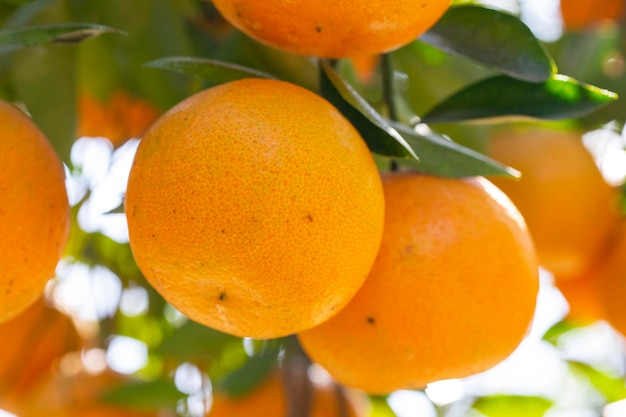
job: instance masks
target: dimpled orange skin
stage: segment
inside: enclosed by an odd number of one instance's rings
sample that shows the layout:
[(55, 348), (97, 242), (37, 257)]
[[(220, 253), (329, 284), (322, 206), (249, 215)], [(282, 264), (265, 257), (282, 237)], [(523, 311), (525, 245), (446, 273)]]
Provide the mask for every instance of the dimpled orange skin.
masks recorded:
[(591, 155), (583, 145), (580, 133), (553, 129), (534, 128), (514, 131), (510, 130), (499, 132), (490, 140), (488, 152), (489, 156), (520, 171), (523, 177), (519, 181), (502, 178), (492, 178), (493, 182), (508, 195), (523, 215), (533, 238), (541, 265), (551, 272), (560, 280), (578, 277), (586, 273), (614, 237), (619, 221), (619, 217), (616, 204), (618, 196), (617, 191), (605, 182)]
[(366, 282), (350, 303), (334, 317), (319, 326), (299, 334), (300, 343), (313, 361), (321, 365), (340, 383), (372, 393), (382, 394), (401, 389), (419, 389), (436, 380), (465, 377), (489, 369), (509, 356), (524, 338), (533, 317), (538, 289), (538, 270), (533, 246), (520, 214), (504, 194), (484, 178), (448, 179), (405, 173), (386, 175), (383, 179), (386, 202), (385, 230), (379, 254)]
[(599, 23), (605, 20), (618, 20), (624, 14), (624, 0), (561, 0), (560, 7), (565, 28), (569, 30), (579, 30)]
[(5, 102), (0, 102), (0, 164), (2, 171), (0, 178), (0, 236), (0, 323), (15, 317), (33, 303), (42, 292), (47, 281), (54, 276), (56, 265), (61, 257), (69, 236), (69, 206), (62, 163), (48, 141), (31, 120), (19, 109)]
[(359, 0), (347, 1), (325, 0), (312, 1), (304, 0), (267, 0), (263, 1), (239, 0), (214, 0), (213, 4), (231, 24), (258, 41), (292, 53), (331, 58), (341, 58), (376, 54), (393, 50), (414, 40), (435, 24), (451, 4), (451, 0)]
[[(284, 417), (288, 415), (287, 410), (288, 405), (286, 395), (288, 391), (281, 379), (280, 372), (271, 375), (257, 387), (240, 398), (231, 398), (219, 393), (214, 395), (212, 405), (205, 417), (247, 417), (252, 416), (275, 417)], [(308, 413), (309, 417), (356, 417), (365, 415), (356, 405), (347, 400), (347, 414), (342, 416), (337, 392), (332, 384), (328, 384), (319, 386), (311, 384), (311, 408)]]
[(208, 89), (188, 98), (162, 116), (142, 138), (131, 170), (125, 202), (132, 251), (146, 278), (171, 304), (195, 321), (230, 334), (260, 338), (279, 337), (312, 327), (327, 319), (345, 305), (363, 283), (375, 258), (382, 234), (384, 207), (381, 180), (371, 154), (356, 130), (334, 107), (317, 95), (295, 85), (273, 80), (246, 79)]

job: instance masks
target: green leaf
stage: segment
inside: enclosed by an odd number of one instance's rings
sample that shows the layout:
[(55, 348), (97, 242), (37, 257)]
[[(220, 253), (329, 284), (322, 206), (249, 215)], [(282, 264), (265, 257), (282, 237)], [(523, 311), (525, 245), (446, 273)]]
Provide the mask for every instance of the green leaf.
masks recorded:
[(390, 406), (387, 400), (387, 396), (383, 396), (369, 395), (371, 410), (369, 415), (373, 417), (397, 417), (397, 415), (394, 411)]
[(484, 66), (501, 72), (511, 77), (531, 82), (544, 82), (556, 71), (556, 66), (544, 47), (535, 37), (529, 28), (518, 18), (510, 14), (479, 6), (471, 5), (465, 5), (450, 8), (438, 22), (427, 32), (418, 39), (451, 54), (471, 59)]
[(184, 360), (200, 356), (217, 356), (223, 347), (233, 340), (238, 340), (238, 338), (212, 329), (192, 321), (188, 321), (180, 327), (174, 330), (163, 342), (157, 350), (160, 353), (167, 356), (174, 356)]
[(47, 44), (47, 43), (74, 44), (87, 40), (105, 33), (122, 33), (122, 32), (107, 26), (87, 23), (63, 23), (61, 24), (49, 24), (20, 28), (15, 28), (0, 30), (0, 46), (4, 47), (9, 46), (25, 46), (29, 47)]
[(561, 336), (570, 331), (580, 327), (565, 320), (563, 320), (556, 323), (546, 331), (542, 338), (545, 341), (553, 345), (553, 346), (557, 346)]
[(403, 137), (344, 80), (336, 72), (327, 61), (320, 60), (320, 88), (322, 96), (331, 102), (358, 130), (372, 152), (391, 157), (405, 158), (410, 157), (418, 159), (417, 155)]
[(132, 382), (117, 386), (101, 395), (100, 399), (105, 403), (122, 406), (128, 408), (147, 411), (166, 408), (175, 411), (178, 401), (184, 398), (186, 394), (180, 393), (172, 380), (158, 380), (146, 382)]
[(487, 417), (542, 417), (552, 406), (553, 402), (543, 397), (531, 396), (507, 395), (493, 395), (479, 398), (475, 401), (472, 408)]
[(239, 65), (211, 59), (188, 57), (166, 57), (146, 63), (144, 67), (164, 69), (196, 75), (201, 77), (209, 81), (214, 84), (219, 84), (246, 78), (260, 78), (275, 79), (272, 75), (266, 73), (255, 69)]
[(407, 161), (417, 170), (424, 173), (438, 176), (458, 178), (462, 177), (496, 175), (514, 177), (519, 177), (519, 173), (514, 169), (507, 167), (492, 159), (478, 152), (436, 134), (425, 125), (419, 125), (417, 129), (413, 129), (399, 123), (392, 123), (393, 127), (403, 136), (420, 157), (420, 161)]
[(70, 155), (71, 147), (75, 139), (77, 122), (75, 90), (76, 86), (75, 59), (75, 48), (45, 48), (43, 49), (24, 49), (15, 55), (12, 69), (12, 77), (18, 97), (24, 102), (34, 121), (50, 141), (64, 162), (71, 166)]
[(623, 377), (609, 375), (587, 364), (581, 362), (571, 361), (567, 361), (568, 366), (573, 373), (581, 378), (586, 380), (592, 387), (605, 397), (608, 402), (615, 402), (626, 398), (626, 382)]
[(563, 75), (555, 75), (543, 83), (531, 83), (514, 79), (506, 76), (497, 76), (480, 81), (454, 94), (437, 105), (423, 116), (422, 121), (426, 123), (467, 121), (472, 120), (505, 118), (507, 122), (512, 118), (557, 120), (575, 118), (588, 114), (617, 99), (615, 93), (582, 83)]
[(277, 366), (278, 349), (271, 349), (263, 355), (252, 357), (242, 366), (218, 380), (217, 385), (217, 389), (225, 393), (231, 397), (236, 397), (243, 396), (259, 385)]

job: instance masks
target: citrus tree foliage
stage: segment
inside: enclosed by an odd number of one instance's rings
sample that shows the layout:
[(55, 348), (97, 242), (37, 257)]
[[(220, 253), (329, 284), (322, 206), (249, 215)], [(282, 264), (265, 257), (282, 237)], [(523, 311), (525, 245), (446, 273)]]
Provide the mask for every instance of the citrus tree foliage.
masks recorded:
[[(181, 415), (201, 415), (212, 387), (233, 396), (245, 396), (275, 370), (277, 363), (306, 360), (294, 337), (262, 341), (233, 337), (192, 322), (173, 309), (148, 285), (135, 263), (126, 238), (86, 224), (84, 220), (101, 194), (102, 186), (119, 171), (117, 164), (136, 144), (135, 140), (157, 116), (200, 89), (247, 77), (285, 80), (317, 92), (339, 109), (361, 134), (382, 169), (403, 166), (434, 175), (457, 178), (477, 175), (515, 177), (520, 173), (485, 155), (485, 137), (502, 125), (550, 123), (589, 131), (600, 127), (613, 134), (623, 127), (626, 105), (617, 95), (626, 93), (624, 65), (625, 36), (620, 22), (610, 22), (564, 33), (557, 41), (542, 43), (519, 17), (519, 10), (502, 10), (471, 2), (456, 2), (436, 25), (418, 39), (388, 54), (364, 59), (319, 59), (291, 54), (258, 43), (232, 28), (206, 0), (0, 0), (0, 99), (21, 105), (50, 140), (68, 168), (73, 184), (72, 231), (70, 243), (49, 296), (63, 286), (84, 285), (66, 276), (81, 275), (88, 282), (114, 282), (112, 294), (97, 291), (94, 298), (101, 304), (90, 317), (73, 313), (89, 330), (85, 352), (110, 352), (119, 340), (138, 342), (146, 352), (139, 367), (127, 370), (134, 378), (114, 386), (101, 396), (107, 403), (147, 411), (163, 410)], [(596, 412), (608, 404), (626, 398), (624, 375), (595, 362), (574, 360), (566, 356), (567, 339), (591, 329), (571, 321), (560, 321), (548, 330), (542, 343), (553, 351), (574, 385), (584, 394), (575, 406)], [(566, 403), (560, 396), (518, 392), (466, 393), (455, 401), (441, 402), (416, 390), (436, 416), (542, 416)], [(370, 398), (371, 417), (401, 415), (392, 396)], [(102, 219), (123, 217), (122, 189), (96, 213)], [(79, 136), (106, 136), (113, 144), (88, 145), (76, 141)], [(305, 408), (306, 399), (294, 394), (287, 404), (293, 409)], [(100, 156), (86, 156), (87, 147)]]

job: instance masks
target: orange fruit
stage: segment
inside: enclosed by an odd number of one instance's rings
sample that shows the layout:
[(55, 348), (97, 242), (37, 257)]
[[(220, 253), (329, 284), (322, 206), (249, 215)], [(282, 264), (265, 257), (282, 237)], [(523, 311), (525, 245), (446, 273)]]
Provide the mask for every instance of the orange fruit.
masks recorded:
[(618, 20), (623, 16), (624, 10), (624, 0), (561, 0), (560, 5), (563, 22), (566, 29), (571, 30), (579, 30), (599, 23), (603, 20)]
[[(0, 390), (0, 400), (14, 401), (20, 398), (30, 389), (50, 370), (52, 366), (64, 353), (79, 349), (81, 345), (81, 341), (71, 319), (58, 311), (47, 306), (41, 297), (37, 302), (18, 316), (7, 322), (0, 324)], [(0, 407), (4, 404), (0, 401)]]
[(0, 184), (2, 195), (0, 202), (0, 293), (0, 323), (8, 320), (22, 312), (40, 296), (48, 280), (54, 276), (56, 265), (61, 257), (69, 236), (69, 205), (65, 185), (64, 168), (58, 156), (46, 138), (30, 119), (19, 109), (5, 102), (0, 102), (0, 164), (3, 168)]
[(38, 417), (42, 416), (57, 417), (146, 417), (169, 416), (171, 414), (160, 414), (156, 411), (140, 411), (126, 408), (120, 405), (105, 403), (102, 398), (103, 395), (129, 381), (125, 376), (109, 371), (95, 375), (91, 375), (83, 371), (74, 376), (67, 376), (57, 373), (49, 373), (44, 381), (31, 392), (27, 400), (17, 412), (20, 417)]
[[(212, 406), (205, 417), (247, 417), (252, 416), (275, 417), (284, 417), (288, 415), (288, 401), (287, 397), (289, 390), (278, 371), (268, 377), (257, 387), (250, 392), (241, 397), (232, 398), (218, 392), (214, 394)], [(343, 400), (339, 397), (340, 393), (333, 384), (315, 384), (311, 382), (309, 417), (351, 417), (364, 416), (365, 414), (356, 398), (348, 396)], [(346, 401), (346, 415), (341, 414), (342, 400)], [(304, 415), (303, 412), (297, 415)]]
[(284, 1), (272, 0), (260, 1), (238, 0), (213, 0), (213, 4), (231, 24), (254, 39), (274, 47), (298, 54), (332, 58), (338, 58), (377, 54), (390, 51), (413, 41), (432, 26), (450, 6), (452, 0), (426, 0), (417, 2), (412, 0), (361, 0), (345, 1), (323, 0), (314, 1), (300, 0)]
[(357, 131), (333, 106), (316, 94), (295, 85), (275, 80), (246, 79), (217, 86), (193, 95), (164, 114), (146, 133), (138, 148), (129, 178), (125, 202), (131, 248), (140, 268), (148, 280), (172, 305), (197, 322), (230, 334), (260, 338), (272, 338), (291, 334), (321, 323), (344, 306), (363, 283), (374, 260), (382, 235), (384, 203), (380, 178), (371, 154)]
[(78, 103), (79, 120), (78, 137), (103, 137), (109, 139), (116, 149), (131, 138), (139, 138), (146, 130), (160, 115), (160, 111), (147, 101), (133, 97), (123, 90), (114, 91), (106, 102), (102, 102), (85, 91), (80, 92)]
[(507, 197), (485, 178), (447, 179), (407, 173), (395, 173), (383, 177), (386, 206), (385, 228), (379, 253), (368, 279), (350, 303), (336, 315), (321, 325), (299, 334), (299, 339), (306, 353), (342, 384), (376, 394), (388, 393), (400, 389), (424, 388), (428, 383), (444, 379), (465, 377), (489, 369), (509, 356), (524, 338), (533, 317), (538, 289), (538, 270), (532, 242), (521, 216)]
[(626, 224), (622, 224), (618, 239), (607, 255), (599, 265), (596, 275), (596, 281), (599, 288), (599, 295), (605, 315), (605, 319), (618, 331), (626, 337), (626, 304), (624, 301), (626, 298)]
[(606, 319), (603, 303), (599, 294), (596, 272), (592, 267), (592, 270), (578, 277), (567, 279), (560, 279), (555, 276), (555, 284), (568, 303), (569, 309), (566, 319), (572, 322), (583, 325)]
[(491, 138), (488, 151), (489, 156), (520, 171), (523, 177), (519, 181), (495, 177), (491, 180), (508, 195), (523, 215), (534, 240), (540, 264), (560, 279), (581, 276), (589, 269), (613, 237), (619, 220), (616, 202), (618, 197), (617, 191), (605, 182), (591, 155), (583, 145), (581, 136), (578, 132), (543, 128), (501, 131)]

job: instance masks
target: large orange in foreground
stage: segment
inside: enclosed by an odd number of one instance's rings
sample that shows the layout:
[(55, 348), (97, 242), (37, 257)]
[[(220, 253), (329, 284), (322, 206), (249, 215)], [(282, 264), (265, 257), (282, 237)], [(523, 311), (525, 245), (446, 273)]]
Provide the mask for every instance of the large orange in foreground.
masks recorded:
[(619, 216), (617, 208), (618, 191), (605, 182), (591, 155), (585, 147), (580, 132), (543, 128), (504, 130), (495, 134), (489, 144), (488, 155), (520, 171), (522, 175), (521, 181), (495, 177), (492, 181), (508, 195), (521, 212), (533, 237), (541, 265), (554, 274), (559, 280), (579, 277), (586, 273), (603, 253), (614, 238), (619, 222)]
[(273, 0), (212, 0), (215, 6), (230, 23), (254, 39), (283, 50), (298, 54), (332, 58), (337, 58), (376, 54), (389, 51), (404, 45), (416, 39), (433, 25), (450, 6), (452, 0), (353, 0), (347, 1), (325, 0), (293, 0), (289, 1)]
[(19, 109), (5, 102), (0, 102), (0, 164), (2, 171), (0, 178), (0, 262), (0, 323), (8, 320), (22, 312), (40, 296), (48, 280), (53, 277), (57, 263), (61, 257), (69, 236), (69, 205), (65, 185), (64, 168), (59, 158), (46, 138), (30, 119)]
[(299, 335), (300, 342), (311, 359), (321, 365), (340, 383), (372, 393), (388, 393), (399, 389), (424, 388), (428, 383), (443, 379), (464, 377), (487, 370), (508, 357), (525, 337), (533, 316), (538, 288), (538, 270), (534, 248), (521, 216), (507, 197), (484, 178), (457, 180), (405, 173), (387, 175), (383, 180), (386, 202), (385, 230), (379, 254), (367, 281), (350, 303), (330, 320)]
[(267, 338), (283, 336), (312, 327), (327, 319), (343, 307), (362, 285), (375, 258), (382, 234), (384, 203), (380, 177), (369, 150), (356, 130), (333, 106), (319, 96), (295, 85), (273, 80), (245, 79), (208, 89), (190, 97), (167, 112), (148, 130), (139, 146), (130, 174), (125, 204), (132, 250), (140, 268), (152, 285), (176, 308), (199, 323), (234, 335)]

